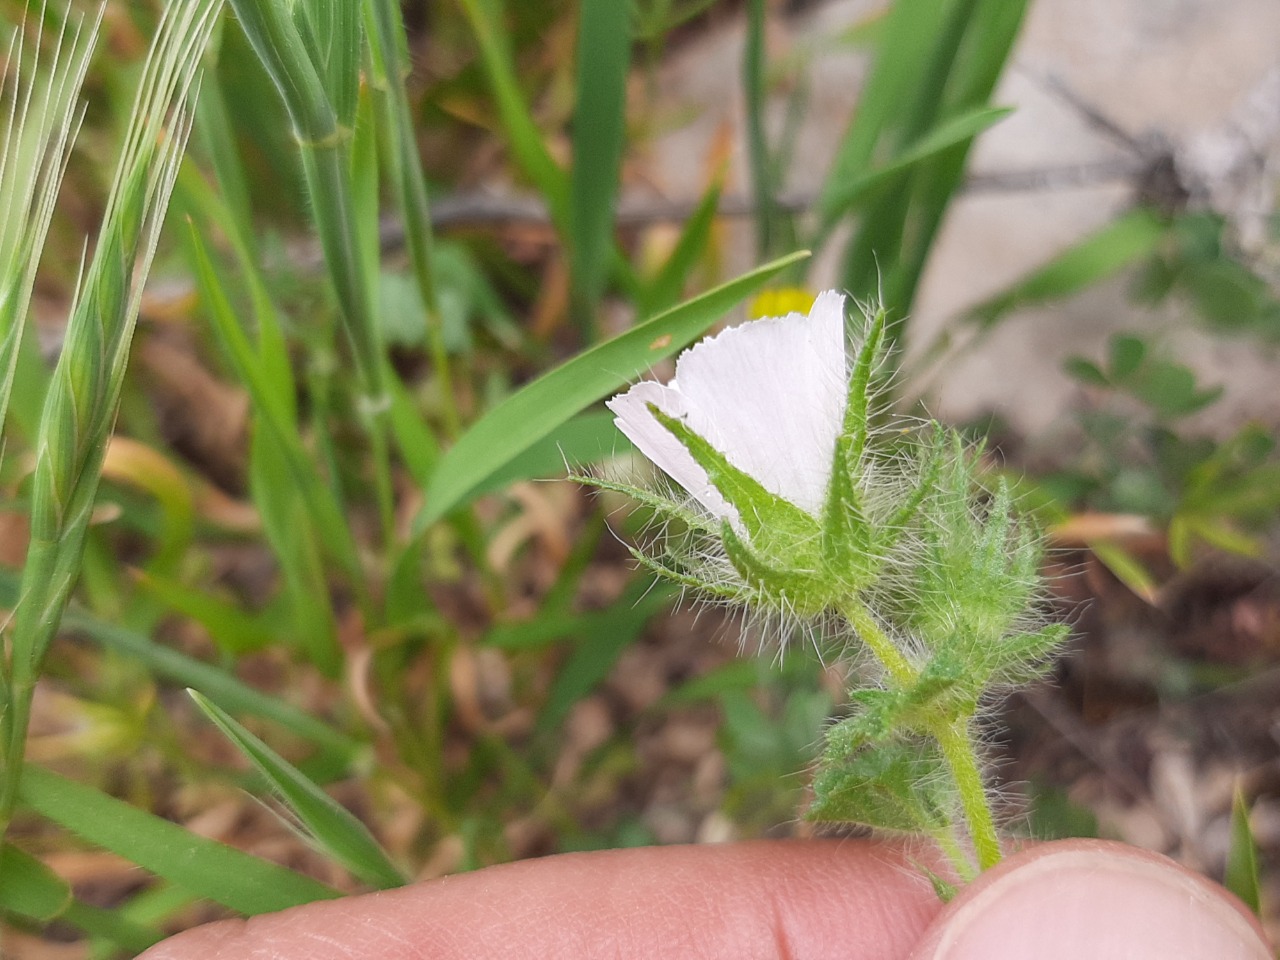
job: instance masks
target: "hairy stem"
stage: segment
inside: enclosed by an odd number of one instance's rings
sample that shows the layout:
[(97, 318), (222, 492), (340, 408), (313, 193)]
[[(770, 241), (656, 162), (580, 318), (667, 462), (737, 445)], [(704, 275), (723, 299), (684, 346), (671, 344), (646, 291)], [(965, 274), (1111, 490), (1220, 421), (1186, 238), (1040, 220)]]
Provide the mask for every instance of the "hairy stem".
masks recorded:
[[(1002, 852), (969, 728), (971, 716), (943, 718), (929, 731), (937, 741), (957, 786), (967, 827), (981, 869), (985, 870), (1000, 861)], [(862, 641), (884, 668), (895, 685), (905, 687), (915, 682), (919, 673), (878, 624), (862, 601), (854, 600), (844, 604), (842, 612)], [(944, 851), (964, 877), (972, 873), (971, 864), (953, 844), (943, 844)]]
[(983, 783), (969, 726), (971, 717), (960, 717), (938, 726), (933, 732), (958, 788), (963, 809), (980, 868), (986, 870), (999, 862), (1002, 856), (999, 840)]
[(972, 860), (951, 828), (935, 832), (932, 837), (955, 869), (960, 880), (965, 883), (969, 883), (977, 877), (977, 871), (973, 865)]
[(871, 613), (861, 601), (855, 599), (844, 604), (841, 612), (867, 647), (887, 672), (897, 686), (907, 686), (916, 679), (917, 671), (880, 627)]

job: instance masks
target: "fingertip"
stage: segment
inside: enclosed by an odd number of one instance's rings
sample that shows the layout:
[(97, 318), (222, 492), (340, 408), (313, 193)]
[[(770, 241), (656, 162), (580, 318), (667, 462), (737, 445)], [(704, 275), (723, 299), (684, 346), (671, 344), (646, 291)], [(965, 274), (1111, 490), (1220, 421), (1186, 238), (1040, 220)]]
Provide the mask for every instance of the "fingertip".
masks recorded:
[(940, 914), (913, 955), (913, 960), (1017, 960), (1032, 956), (1040, 960), (1076, 960), (1081, 957), (1113, 960), (1272, 960), (1258, 921), (1227, 891), (1163, 856), (1113, 842), (1080, 840), (1036, 846), (1012, 857), (977, 880)]

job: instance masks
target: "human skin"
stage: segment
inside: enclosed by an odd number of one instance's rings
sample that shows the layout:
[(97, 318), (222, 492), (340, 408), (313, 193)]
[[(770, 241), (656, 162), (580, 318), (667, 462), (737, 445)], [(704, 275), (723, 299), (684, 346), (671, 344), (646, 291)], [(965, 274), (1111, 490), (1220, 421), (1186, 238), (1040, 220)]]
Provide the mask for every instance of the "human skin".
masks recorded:
[(1228, 893), (1162, 857), (1114, 843), (1083, 841), (1044, 844), (1011, 857), (969, 886), (944, 907), (919, 868), (923, 858), (900, 844), (863, 841), (760, 841), (718, 846), (661, 847), (565, 855), (510, 864), (374, 894), (307, 905), (280, 914), (217, 923), (179, 935), (143, 953), (143, 960), (375, 960), (545, 960), (676, 958), (683, 960), (977, 960), (1055, 960), (1068, 958), (1262, 960), (1271, 956), (1256, 920)]

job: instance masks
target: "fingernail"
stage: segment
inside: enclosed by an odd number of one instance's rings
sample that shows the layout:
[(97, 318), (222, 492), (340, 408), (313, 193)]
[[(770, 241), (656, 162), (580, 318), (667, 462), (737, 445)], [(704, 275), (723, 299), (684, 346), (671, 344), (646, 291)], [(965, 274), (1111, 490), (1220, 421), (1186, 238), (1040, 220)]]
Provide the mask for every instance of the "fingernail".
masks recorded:
[(1019, 863), (1004, 864), (950, 909), (916, 957), (936, 960), (1127, 960), (1274, 960), (1256, 924), (1215, 885), (1166, 859), (1114, 843), (1075, 843), (1070, 849), (1031, 853)]

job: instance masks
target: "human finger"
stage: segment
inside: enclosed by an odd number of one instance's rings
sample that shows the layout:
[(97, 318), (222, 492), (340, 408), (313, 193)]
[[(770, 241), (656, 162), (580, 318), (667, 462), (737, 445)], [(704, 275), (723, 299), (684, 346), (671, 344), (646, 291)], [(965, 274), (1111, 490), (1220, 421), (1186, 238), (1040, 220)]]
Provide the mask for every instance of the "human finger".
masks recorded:
[(967, 887), (938, 917), (913, 955), (913, 960), (1045, 960), (1195, 960), (1272, 960), (1259, 922), (1226, 890), (1162, 856), (1110, 841), (1078, 840), (1039, 845), (1009, 858)]
[(786, 957), (790, 960), (903, 960), (941, 906), (928, 881), (913, 865), (912, 854), (900, 844), (859, 841), (762, 841), (716, 846), (658, 847), (563, 855), (495, 867), (384, 892), (312, 904), (273, 915), (216, 923), (184, 933), (145, 952), (144, 960), (293, 960), (362, 960), (446, 960), (483, 957), (495, 960), (677, 957), (698, 960)]

